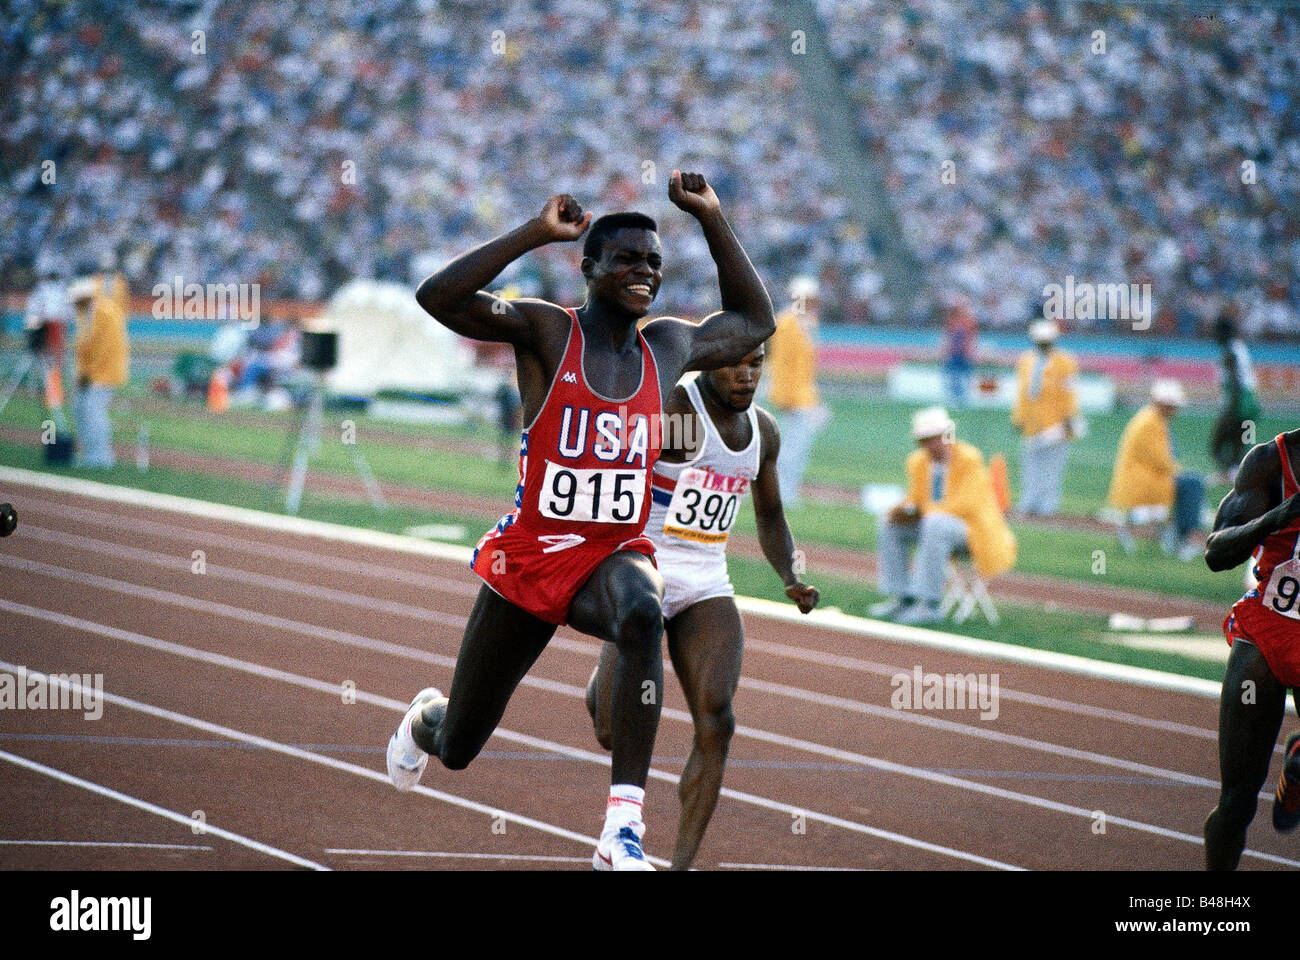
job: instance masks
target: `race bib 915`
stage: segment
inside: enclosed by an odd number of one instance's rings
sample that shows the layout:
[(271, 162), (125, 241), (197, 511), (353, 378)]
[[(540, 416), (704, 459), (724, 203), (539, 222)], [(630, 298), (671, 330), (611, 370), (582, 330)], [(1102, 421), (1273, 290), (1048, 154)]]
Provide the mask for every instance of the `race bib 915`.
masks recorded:
[(539, 499), (539, 513), (548, 518), (577, 522), (627, 523), (636, 521), (641, 515), (646, 485), (646, 471), (642, 469), (582, 469), (567, 467), (548, 460)]
[(725, 543), (737, 514), (739, 502), (748, 492), (749, 478), (719, 474), (696, 468), (688, 468), (679, 474), (673, 496), (665, 517), (664, 532), (670, 536), (710, 544)]
[(1275, 566), (1263, 595), (1263, 603), (1266, 609), (1295, 620), (1300, 620), (1300, 560), (1293, 559)]

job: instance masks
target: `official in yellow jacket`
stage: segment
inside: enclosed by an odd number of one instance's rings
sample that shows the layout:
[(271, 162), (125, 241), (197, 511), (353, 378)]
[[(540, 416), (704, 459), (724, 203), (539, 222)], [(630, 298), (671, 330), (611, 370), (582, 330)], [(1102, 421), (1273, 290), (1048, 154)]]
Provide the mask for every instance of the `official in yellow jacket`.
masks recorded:
[(1011, 416), (1012, 423), (1022, 435), (1021, 456), (1021, 496), (1018, 510), (1027, 515), (1052, 516), (1058, 511), (1069, 447), (1078, 430), (1077, 364), (1070, 354), (1055, 347), (1060, 329), (1054, 321), (1044, 319), (1031, 324), (1029, 333), (1036, 346), (1020, 355), (1017, 365), (1018, 388)]
[[(1199, 526), (1206, 485), (1204, 477), (1197, 473), (1181, 469), (1174, 455), (1169, 425), (1178, 410), (1187, 404), (1182, 385), (1176, 380), (1160, 379), (1153, 383), (1149, 403), (1136, 413), (1122, 432), (1108, 496), (1108, 505), (1126, 518), (1136, 508), (1149, 508), (1156, 517), (1170, 519), (1161, 537), (1162, 549), (1187, 561), (1199, 556), (1199, 546), (1189, 540), (1190, 534)], [(1134, 544), (1125, 524), (1120, 525), (1120, 541), (1126, 552), (1132, 553)]]
[[(907, 458), (908, 488), (906, 498), (885, 517), (878, 528), (879, 589), (888, 599), (872, 607), (872, 615), (913, 624), (937, 621), (949, 560), (954, 550), (966, 546), (980, 575), (988, 579), (1013, 567), (1018, 545), (1002, 514), (982, 454), (971, 444), (955, 440), (955, 425), (941, 406), (919, 410), (913, 418), (913, 436), (921, 447)], [(909, 567), (907, 547), (916, 546)]]
[(803, 276), (792, 279), (788, 290), (792, 304), (777, 315), (775, 332), (768, 342), (766, 363), (771, 384), (767, 402), (776, 415), (782, 438), (782, 446), (777, 465), (778, 478), (782, 500), (787, 507), (798, 504), (801, 482), (809, 460), (814, 439), (829, 419), (829, 413), (820, 401), (816, 381), (816, 333), (818, 326), (819, 286), (814, 278)]
[(76, 310), (77, 326), (76, 348), (78, 387), (76, 416), (80, 448), (78, 466), (107, 469), (115, 464), (109, 409), (115, 390), (127, 383), (129, 358), (126, 324), (128, 296), (125, 278), (120, 274), (82, 278), (72, 285), (69, 294)]

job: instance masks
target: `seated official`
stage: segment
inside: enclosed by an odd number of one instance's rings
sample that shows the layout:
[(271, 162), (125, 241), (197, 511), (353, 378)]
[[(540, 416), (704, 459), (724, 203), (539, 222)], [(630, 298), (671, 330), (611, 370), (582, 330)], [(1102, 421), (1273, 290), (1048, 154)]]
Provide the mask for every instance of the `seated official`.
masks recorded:
[[(1183, 388), (1177, 380), (1159, 379), (1152, 384), (1149, 403), (1130, 420), (1121, 437), (1108, 497), (1108, 506), (1125, 521), (1136, 512), (1168, 521), (1161, 537), (1161, 548), (1187, 562), (1200, 554), (1200, 547), (1188, 538), (1200, 524), (1200, 516), (1205, 496), (1205, 478), (1198, 473), (1182, 470), (1175, 458), (1169, 427), (1174, 416), (1187, 402)], [(1119, 530), (1121, 545), (1130, 554), (1134, 548), (1132, 536), (1123, 521)]]
[[(942, 407), (929, 407), (914, 414), (911, 431), (920, 448), (909, 455), (906, 465), (908, 488), (906, 499), (887, 514), (878, 527), (879, 589), (888, 599), (871, 607), (871, 615), (895, 619), (898, 623), (917, 624), (938, 621), (949, 561), (955, 549), (967, 548), (979, 574), (988, 579), (1014, 566), (1017, 550), (1016, 539), (1004, 520), (982, 453), (973, 446), (955, 439), (955, 425)], [(916, 547), (909, 566), (907, 550)]]

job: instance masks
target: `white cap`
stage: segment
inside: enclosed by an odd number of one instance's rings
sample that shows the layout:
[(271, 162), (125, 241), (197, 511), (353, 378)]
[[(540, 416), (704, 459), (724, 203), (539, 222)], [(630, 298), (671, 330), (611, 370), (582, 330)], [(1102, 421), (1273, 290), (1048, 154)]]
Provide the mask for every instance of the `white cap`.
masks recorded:
[(795, 300), (811, 298), (817, 298), (819, 294), (819, 284), (816, 278), (808, 275), (801, 275), (793, 278), (789, 283), (788, 292), (790, 299)]
[(1150, 395), (1152, 401), (1158, 404), (1165, 404), (1177, 407), (1182, 407), (1186, 405), (1187, 401), (1184, 389), (1179, 381), (1172, 379), (1158, 379), (1152, 383)]
[(1032, 323), (1029, 328), (1029, 336), (1035, 343), (1047, 343), (1054, 342), (1058, 337), (1060, 332), (1057, 323), (1048, 319), (1041, 319)]
[(68, 297), (74, 304), (87, 299), (93, 299), (97, 292), (97, 285), (93, 277), (81, 277), (71, 283), (68, 289)]
[(920, 409), (912, 416), (912, 434), (914, 439), (919, 440), (931, 438), (944, 435), (955, 429), (955, 425), (944, 407), (937, 406)]

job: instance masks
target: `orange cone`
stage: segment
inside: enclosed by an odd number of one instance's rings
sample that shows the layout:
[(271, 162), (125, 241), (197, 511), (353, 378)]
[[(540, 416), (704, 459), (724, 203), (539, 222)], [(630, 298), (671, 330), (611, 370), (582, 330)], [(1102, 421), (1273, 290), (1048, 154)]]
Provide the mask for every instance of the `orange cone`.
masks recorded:
[(229, 408), (229, 398), (228, 375), (222, 371), (215, 371), (210, 379), (207, 395), (207, 409), (214, 413), (223, 413)]

